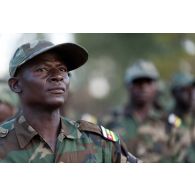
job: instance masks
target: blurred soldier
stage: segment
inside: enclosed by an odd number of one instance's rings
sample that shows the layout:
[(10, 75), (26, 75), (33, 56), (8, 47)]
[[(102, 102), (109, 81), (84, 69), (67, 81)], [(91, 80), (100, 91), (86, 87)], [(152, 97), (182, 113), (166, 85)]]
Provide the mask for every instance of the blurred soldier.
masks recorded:
[[(195, 126), (194, 121), (193, 107), (194, 103), (193, 92), (194, 77), (189, 73), (185, 72), (180, 72), (175, 74), (172, 78), (172, 82), (171, 87), (172, 94), (175, 101), (175, 105), (171, 112), (170, 113), (167, 120), (167, 127), (166, 129), (169, 136), (168, 146), (169, 148), (169, 157), (167, 157), (168, 161), (175, 162), (185, 162), (190, 161), (187, 156), (187, 148), (190, 147), (193, 141)], [(193, 161), (195, 162), (195, 157)]]
[(6, 120), (13, 116), (16, 112), (17, 108), (17, 98), (16, 96), (9, 88), (6, 81), (4, 80), (0, 80), (0, 123), (1, 123)]
[(127, 69), (125, 77), (125, 81), (126, 87), (128, 94), (128, 100), (127, 104), (118, 114), (114, 113), (114, 119), (105, 125), (113, 130), (119, 130), (119, 133), (126, 143), (129, 151), (133, 153), (144, 162), (159, 162), (164, 149), (164, 144), (167, 138), (165, 131), (165, 124), (162, 120), (162, 113), (155, 109), (154, 103), (157, 92), (157, 80), (159, 79), (159, 75), (154, 65), (150, 62), (142, 60), (139, 60), (134, 64)]
[(4, 123), (0, 127), (0, 162), (70, 162), (138, 162), (135, 157), (128, 153), (124, 145), (116, 134), (109, 130), (89, 122), (81, 120), (77, 122), (60, 116), (60, 109), (67, 99), (69, 86), (69, 76), (68, 72), (81, 66), (88, 60), (88, 54), (86, 50), (78, 45), (71, 43), (65, 43), (57, 45), (47, 41), (38, 41), (34, 43), (26, 43), (18, 48), (10, 62), (10, 74), (9, 85), (12, 90), (19, 95), (22, 111), (20, 115)]

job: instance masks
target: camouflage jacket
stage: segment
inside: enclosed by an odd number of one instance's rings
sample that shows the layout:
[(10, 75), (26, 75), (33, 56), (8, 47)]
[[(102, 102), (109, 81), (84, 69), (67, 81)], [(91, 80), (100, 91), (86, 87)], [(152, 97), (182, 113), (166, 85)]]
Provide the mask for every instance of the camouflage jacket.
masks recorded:
[(167, 150), (166, 143), (168, 139), (168, 137), (165, 131), (165, 122), (163, 118), (162, 120), (161, 114), (153, 110), (151, 110), (149, 114), (145, 120), (141, 122), (138, 121), (131, 111), (127, 113), (122, 112), (116, 117), (112, 119), (108, 122), (103, 124), (107, 127), (113, 130), (114, 131), (118, 131), (119, 134), (122, 138), (126, 144), (129, 151), (136, 155), (138, 158), (144, 162), (160, 162), (163, 155), (166, 151)]
[(195, 129), (194, 118), (191, 114), (182, 119), (174, 111), (169, 114), (169, 115), (167, 119), (167, 123), (166, 130), (169, 137), (167, 145), (168, 147), (169, 153), (166, 154), (168, 154), (165, 158), (166, 161), (171, 162), (195, 162), (195, 149), (194, 145), (195, 139)]
[[(84, 163), (82, 162), (91, 163), (99, 163), (104, 162), (108, 163), (115, 162), (135, 162), (138, 160), (135, 158), (126, 151), (124, 147), (121, 147), (120, 141), (116, 135), (116, 133), (114, 138), (103, 134), (102, 129), (98, 126), (88, 122), (84, 121), (77, 121), (79, 122), (72, 121), (66, 118), (61, 118), (61, 129), (58, 135), (57, 139), (56, 148), (54, 152), (50, 148), (36, 130), (31, 127), (26, 121), (22, 114), (4, 123), (0, 127), (0, 162), (12, 162), (25, 163), (29, 162), (36, 163), (50, 163), (54, 162), (79, 163)], [(111, 131), (105, 130), (109, 133)]]

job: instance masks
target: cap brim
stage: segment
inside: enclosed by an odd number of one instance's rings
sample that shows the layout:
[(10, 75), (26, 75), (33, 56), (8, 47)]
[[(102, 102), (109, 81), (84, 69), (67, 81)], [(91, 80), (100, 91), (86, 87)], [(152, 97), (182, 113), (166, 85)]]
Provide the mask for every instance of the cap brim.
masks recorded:
[(144, 74), (143, 75), (141, 74), (136, 76), (135, 76), (131, 79), (132, 83), (134, 80), (145, 79), (150, 79), (155, 81), (156, 79), (157, 81), (159, 77), (157, 75), (155, 76), (148, 75)]
[[(68, 71), (70, 71), (78, 68), (84, 64), (85, 64), (88, 59), (88, 52), (82, 47), (76, 44), (72, 43), (61, 43), (63, 44), (54, 45), (34, 54), (34, 55), (29, 57), (28, 61), (44, 53), (49, 51), (53, 51), (56, 52), (65, 63), (68, 69)], [(24, 63), (23, 61), (22, 65)]]
[(172, 84), (171, 87), (172, 90), (177, 89), (178, 89), (190, 86), (195, 86), (195, 82), (193, 81), (189, 82), (181, 83), (176, 84)]
[(53, 47), (46, 51), (54, 51), (63, 59), (66, 64), (69, 72), (70, 71), (78, 68), (84, 64), (85, 64), (88, 59), (88, 52), (82, 47), (76, 44), (72, 43), (62, 43), (64, 44), (60, 44)]

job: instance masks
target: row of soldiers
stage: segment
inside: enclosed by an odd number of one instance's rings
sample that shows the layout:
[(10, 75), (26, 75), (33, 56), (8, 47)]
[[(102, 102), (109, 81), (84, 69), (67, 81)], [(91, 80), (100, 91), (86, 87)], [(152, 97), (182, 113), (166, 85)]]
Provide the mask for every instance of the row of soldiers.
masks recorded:
[[(171, 104), (167, 101), (163, 107), (159, 101), (161, 97), (158, 84), (159, 82), (160, 76), (156, 68), (152, 63), (143, 60), (139, 60), (126, 71), (125, 80), (125, 84), (128, 94), (128, 99), (127, 104), (107, 115), (102, 117), (101, 123), (103, 123), (107, 128), (117, 132), (126, 144), (129, 151), (144, 162), (195, 162), (195, 123), (194, 119), (195, 111), (195, 79), (190, 73), (182, 72), (175, 74), (172, 79), (170, 89), (175, 103), (171, 110), (167, 112), (164, 106)], [(4, 121), (15, 114), (17, 110), (17, 98), (8, 88), (6, 83), (2, 79), (0, 90), (0, 123)]]
[(102, 120), (106, 127), (119, 133), (121, 137), (127, 144), (128, 150), (144, 162), (195, 162), (195, 92), (195, 78), (188, 72), (179, 72), (173, 75), (171, 83), (170, 91), (174, 100), (174, 103), (170, 110), (165, 107), (170, 107), (171, 103), (169, 100), (164, 99), (164, 105), (162, 105), (162, 97), (159, 96), (159, 92), (158, 85), (160, 77), (155, 65), (150, 62), (142, 60), (138, 60), (135, 64), (130, 67), (126, 72), (125, 79), (125, 84), (128, 94), (128, 99), (127, 104), (120, 108), (113, 111), (111, 115), (105, 116)]

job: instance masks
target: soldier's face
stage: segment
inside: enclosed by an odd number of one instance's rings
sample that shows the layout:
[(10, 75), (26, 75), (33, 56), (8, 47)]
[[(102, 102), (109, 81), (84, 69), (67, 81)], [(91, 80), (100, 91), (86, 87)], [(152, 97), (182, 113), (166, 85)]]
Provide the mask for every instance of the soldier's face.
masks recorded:
[(156, 82), (150, 79), (146, 78), (141, 78), (143, 79), (137, 79), (133, 81), (133, 82), (129, 87), (129, 94), (131, 98), (131, 100), (135, 103), (139, 104), (143, 104), (148, 103), (153, 101), (155, 97), (157, 89), (156, 84)]
[(69, 80), (68, 71), (66, 65), (59, 58), (56, 54), (52, 53), (47, 53), (39, 56), (33, 60), (26, 66), (24, 65), (19, 73), (21, 89), (20, 97), (25, 104), (29, 104), (35, 106), (46, 106), (48, 109), (53, 108), (57, 108), (61, 106), (66, 100), (68, 95), (69, 84)]
[(193, 92), (193, 87), (191, 86), (185, 86), (187, 87), (182, 87), (178, 89), (175, 90), (174, 94), (175, 98), (179, 105), (183, 106), (188, 107), (190, 108), (193, 104), (194, 99), (193, 94), (194, 90)]

